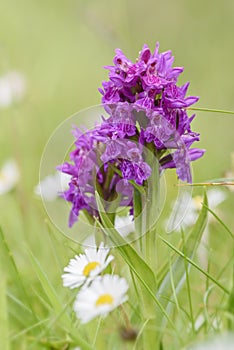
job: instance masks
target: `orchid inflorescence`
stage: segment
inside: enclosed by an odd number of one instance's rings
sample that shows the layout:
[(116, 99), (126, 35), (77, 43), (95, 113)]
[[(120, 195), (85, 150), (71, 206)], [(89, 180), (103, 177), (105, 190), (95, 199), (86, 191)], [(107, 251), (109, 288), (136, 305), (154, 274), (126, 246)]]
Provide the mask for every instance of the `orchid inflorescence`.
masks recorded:
[(84, 209), (92, 216), (98, 217), (98, 211), (95, 196), (95, 190), (98, 189), (103, 199), (108, 203), (112, 201), (116, 194), (120, 195), (119, 206), (128, 206), (133, 213), (133, 183), (143, 186), (150, 177), (152, 164), (148, 163), (145, 150), (153, 152), (155, 161), (159, 162), (160, 172), (168, 168), (175, 168), (179, 179), (191, 183), (191, 175), (190, 162), (203, 156), (204, 150), (190, 147), (194, 142), (199, 140), (199, 134), (191, 130), (191, 123), (196, 115), (188, 116), (187, 109), (199, 99), (194, 96), (185, 97), (190, 83), (181, 86), (177, 85), (178, 76), (182, 73), (183, 67), (172, 67), (174, 58), (170, 51), (159, 53), (158, 43), (153, 54), (145, 44), (135, 63), (131, 62), (118, 48), (114, 60), (114, 65), (105, 67), (109, 72), (109, 80), (102, 83), (104, 87), (99, 89), (102, 95), (102, 104), (108, 116), (107, 118), (102, 117), (102, 122), (96, 125), (92, 130), (82, 131), (77, 128), (73, 131), (75, 138), (75, 147), (70, 156), (70, 161), (59, 166), (59, 170), (70, 175), (71, 179), (68, 190), (64, 192), (63, 196), (65, 200), (72, 203), (72, 208), (68, 225), (72, 226), (77, 219), (80, 211)]

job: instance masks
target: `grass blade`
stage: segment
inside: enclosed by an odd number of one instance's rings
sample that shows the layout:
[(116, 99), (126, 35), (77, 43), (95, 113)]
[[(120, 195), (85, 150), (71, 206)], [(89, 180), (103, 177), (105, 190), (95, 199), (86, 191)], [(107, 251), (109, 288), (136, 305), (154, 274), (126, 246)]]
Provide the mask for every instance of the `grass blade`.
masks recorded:
[(206, 206), (207, 209), (213, 216), (224, 228), (227, 232), (232, 238), (233, 240), (234, 238), (234, 234), (232, 232), (226, 225), (218, 216), (215, 212)]
[[(177, 295), (186, 281), (186, 277), (185, 260), (184, 261), (185, 254), (183, 253), (178, 257), (177, 257), (172, 266), (170, 272), (169, 270), (163, 278), (157, 293), (157, 295), (162, 304), (167, 311), (172, 305), (170, 301), (173, 297), (173, 290), (171, 290), (171, 272), (173, 275), (173, 281), (175, 285), (175, 288)], [(203, 231), (204, 231), (207, 218), (207, 209), (204, 205), (199, 216), (195, 225), (193, 229), (190, 234), (182, 245), (182, 249), (186, 249), (186, 257), (192, 258), (196, 251), (202, 236)], [(207, 204), (207, 198), (205, 194), (204, 199), (204, 203)], [(159, 236), (164, 243), (168, 242), (160, 236)], [(171, 248), (172, 244), (166, 244)]]
[(196, 111), (208, 112), (215, 113), (227, 114), (234, 115), (234, 111), (225, 110), (217, 109), (206, 108), (200, 107), (188, 107), (187, 110)]
[(1, 312), (0, 325), (0, 348), (6, 350), (10, 350), (9, 330), (8, 327), (8, 313), (7, 306), (6, 287), (6, 278), (1, 263), (0, 267), (1, 267), (0, 292), (0, 308)]
[[(54, 311), (56, 314), (60, 314), (63, 309), (62, 303), (60, 301), (54, 288), (48, 278), (46, 274), (43, 270), (39, 262), (36, 258), (31, 251), (29, 251), (29, 255), (31, 263), (40, 281), (42, 287), (52, 306)], [(64, 323), (68, 326), (70, 325), (70, 320), (67, 314), (64, 313), (64, 314), (60, 316)]]
[(231, 292), (222, 285), (213, 277), (207, 272), (204, 270), (192, 260), (185, 255), (184, 253), (179, 250), (169, 242), (162, 237), (163, 236), (158, 235), (159, 238), (169, 247), (173, 250), (181, 257), (184, 259), (186, 259), (188, 263), (195, 267), (195, 268), (203, 274), (215, 284), (227, 294), (231, 294), (229, 293)]
[[(24, 301), (24, 302), (32, 311), (32, 308), (29, 297), (23, 282), (22, 280), (12, 253), (5, 238), (2, 228), (0, 226), (0, 246), (1, 256), (4, 261), (4, 266), (5, 268), (6, 266), (9, 271), (8, 275), (14, 283), (14, 284), (19, 292), (19, 298)], [(32, 312), (30, 316), (31, 321), (33, 322), (38, 321), (36, 315)]]

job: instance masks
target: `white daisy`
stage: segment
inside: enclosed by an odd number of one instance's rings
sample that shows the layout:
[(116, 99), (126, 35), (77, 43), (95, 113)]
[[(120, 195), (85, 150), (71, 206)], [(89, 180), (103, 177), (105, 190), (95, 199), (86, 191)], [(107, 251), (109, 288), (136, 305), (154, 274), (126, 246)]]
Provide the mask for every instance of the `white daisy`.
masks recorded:
[(121, 278), (117, 275), (105, 275), (94, 280), (90, 286), (81, 289), (76, 298), (74, 305), (74, 309), (78, 318), (80, 319), (82, 323), (86, 323), (96, 317), (100, 315), (105, 316), (114, 309), (121, 304), (125, 302), (128, 298), (126, 294), (128, 289), (128, 285), (125, 279)]
[(105, 248), (103, 243), (101, 243), (98, 249), (88, 248), (85, 250), (85, 254), (76, 255), (75, 258), (71, 259), (68, 266), (64, 268), (65, 274), (62, 275), (63, 283), (65, 287), (75, 288), (81, 286), (81, 285), (90, 283), (93, 279), (101, 273), (114, 258), (111, 254), (108, 257), (109, 249)]
[(5, 108), (11, 106), (13, 103), (18, 102), (24, 97), (26, 90), (26, 84), (24, 76), (20, 73), (15, 71), (12, 71), (0, 77), (0, 108)]
[(0, 195), (4, 194), (8, 192), (12, 189), (14, 188), (18, 181), (20, 176), (19, 169), (15, 160), (11, 159), (6, 162), (5, 163), (2, 168), (0, 172)]
[(67, 174), (59, 172), (57, 172), (53, 175), (49, 175), (44, 178), (34, 189), (34, 193), (39, 196), (40, 196), (46, 201), (53, 201), (58, 198), (59, 194), (65, 191), (68, 187), (69, 182), (71, 178), (71, 176)]

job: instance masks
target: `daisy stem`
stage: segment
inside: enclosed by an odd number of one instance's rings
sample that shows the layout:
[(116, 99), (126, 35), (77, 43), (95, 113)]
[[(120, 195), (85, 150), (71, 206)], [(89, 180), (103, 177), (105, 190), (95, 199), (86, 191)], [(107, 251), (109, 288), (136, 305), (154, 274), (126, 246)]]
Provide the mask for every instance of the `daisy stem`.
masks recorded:
[(102, 242), (106, 243), (106, 236), (104, 232), (100, 229), (101, 228), (97, 226), (97, 222), (95, 222), (94, 227), (94, 233), (95, 243), (97, 247), (99, 247), (101, 243)]
[(128, 316), (123, 305), (121, 303), (120, 307), (124, 321), (126, 325), (126, 329), (129, 330), (133, 328), (130, 321)]

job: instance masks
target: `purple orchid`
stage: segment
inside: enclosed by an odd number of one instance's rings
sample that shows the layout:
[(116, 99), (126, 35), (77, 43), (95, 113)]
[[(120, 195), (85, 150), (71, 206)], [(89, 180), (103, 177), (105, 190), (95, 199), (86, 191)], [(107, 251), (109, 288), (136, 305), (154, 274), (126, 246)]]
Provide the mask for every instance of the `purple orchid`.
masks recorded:
[[(127, 59), (121, 50), (117, 49), (113, 62), (115, 66), (110, 66), (104, 67), (109, 70), (109, 81), (103, 83), (103, 89), (98, 89), (103, 96), (102, 101), (104, 106), (114, 113), (124, 105), (125, 110), (132, 111), (132, 116), (131, 121), (137, 123), (140, 128), (140, 133), (139, 142), (146, 146), (150, 143), (154, 143), (157, 151), (164, 151), (171, 154), (164, 158), (162, 170), (166, 168), (165, 161), (170, 159), (166, 167), (176, 167), (178, 176), (183, 181), (191, 182), (190, 161), (195, 160), (203, 155), (204, 151), (196, 152), (192, 151), (191, 146), (194, 142), (199, 140), (199, 134), (195, 133), (191, 131), (191, 123), (195, 116), (188, 117), (187, 108), (199, 100), (197, 96), (186, 96), (189, 85), (188, 83), (178, 87), (177, 80), (179, 76), (183, 71), (183, 67), (172, 67), (174, 59), (170, 51), (159, 53), (159, 44), (157, 43), (155, 50), (152, 54), (150, 50), (145, 44), (135, 63)], [(190, 154), (194, 155), (191, 159)]]
[(158, 43), (153, 54), (145, 44), (135, 63), (131, 62), (118, 48), (113, 61), (114, 65), (105, 67), (109, 72), (109, 80), (103, 82), (101, 91), (103, 107), (109, 116), (105, 119), (91, 131), (83, 132), (77, 129), (74, 132), (75, 140), (75, 148), (70, 155), (71, 163), (65, 163), (58, 168), (72, 176), (69, 188), (63, 195), (65, 200), (72, 202), (72, 209), (69, 222), (70, 226), (76, 221), (80, 210), (86, 209), (92, 216), (99, 216), (95, 199), (95, 190), (97, 189), (105, 202), (106, 210), (108, 210), (108, 205), (116, 196), (120, 196), (119, 206), (130, 206), (131, 213), (133, 209), (132, 197), (133, 191), (132, 181), (139, 185), (143, 186), (151, 174), (151, 164), (147, 163), (148, 159), (146, 150), (152, 152), (162, 171), (168, 168), (175, 168), (179, 179), (183, 181), (192, 182), (190, 162), (199, 158), (204, 154), (204, 150), (191, 147), (193, 143), (199, 140), (199, 134), (191, 131), (191, 123), (196, 115), (188, 116), (187, 108), (199, 100), (196, 96), (186, 96), (189, 82), (179, 87), (176, 80), (183, 71), (183, 67), (173, 67), (174, 59), (170, 51), (159, 53)]

